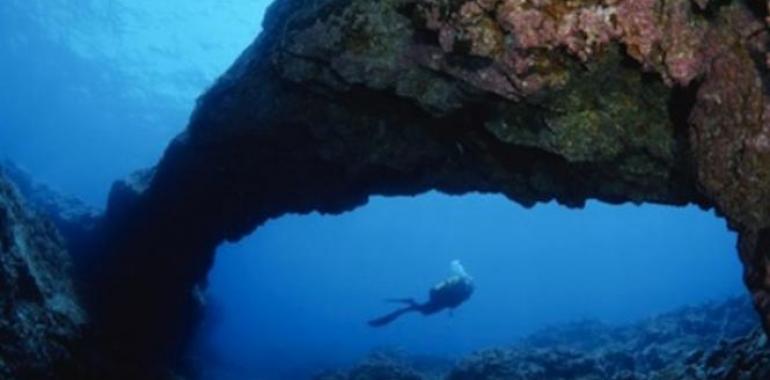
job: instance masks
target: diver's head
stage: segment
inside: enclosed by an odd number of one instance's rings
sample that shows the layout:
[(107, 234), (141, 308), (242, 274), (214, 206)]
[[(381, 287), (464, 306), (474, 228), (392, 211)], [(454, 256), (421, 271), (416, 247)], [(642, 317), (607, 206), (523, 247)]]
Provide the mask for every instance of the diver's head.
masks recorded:
[(452, 273), (457, 276), (470, 279), (471, 278), (467, 273), (465, 269), (458, 259), (451, 261), (450, 265)]

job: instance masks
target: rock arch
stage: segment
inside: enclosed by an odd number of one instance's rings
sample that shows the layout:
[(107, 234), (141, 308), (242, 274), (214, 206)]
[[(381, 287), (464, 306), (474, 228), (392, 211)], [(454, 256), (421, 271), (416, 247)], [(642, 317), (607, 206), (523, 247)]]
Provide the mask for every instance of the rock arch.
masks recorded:
[(766, 56), (768, 40), (764, 3), (752, 1), (628, 0), (545, 1), (523, 0), (280, 0), (271, 6), (261, 36), (201, 99), (186, 131), (172, 142), (159, 165), (114, 186), (95, 252), (99, 256), (87, 270), (88, 279), (98, 285), (90, 300), (105, 341), (132, 358), (169, 359), (196, 320), (195, 288), (204, 280), (219, 242), (239, 239), (265, 221), (292, 212), (340, 213), (364, 204), (370, 194), (414, 194), (432, 189), (450, 193), (497, 192), (525, 205), (552, 200), (578, 208), (589, 198), (610, 202), (648, 202), (716, 208), (740, 234), (738, 249), (745, 266), (745, 280), (766, 326), (770, 326), (770, 283), (768, 257), (770, 238), (770, 123)]

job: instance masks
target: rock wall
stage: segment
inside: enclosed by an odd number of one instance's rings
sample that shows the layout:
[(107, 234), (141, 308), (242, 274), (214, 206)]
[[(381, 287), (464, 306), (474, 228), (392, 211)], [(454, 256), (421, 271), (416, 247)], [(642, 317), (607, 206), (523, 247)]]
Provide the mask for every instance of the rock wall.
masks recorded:
[(740, 234), (739, 252), (746, 268), (745, 279), (767, 328), (770, 324), (770, 128), (768, 118), (767, 3), (751, 0), (283, 0), (273, 3), (264, 23), (264, 32), (201, 99), (187, 130), (172, 142), (158, 166), (114, 187), (99, 244), (93, 249), (106, 259), (90, 271), (90, 281), (105, 292), (89, 299), (112, 347), (145, 363), (170, 358), (195, 323), (197, 304), (195, 292), (211, 265), (215, 246), (226, 240), (237, 240), (269, 219), (291, 212), (343, 212), (364, 204), (370, 194), (416, 194), (433, 188), (454, 194), (471, 191), (498, 192), (526, 206), (552, 200), (577, 208), (590, 198), (611, 203), (650, 202), (678, 205), (693, 203), (718, 210)]
[(73, 378), (82, 372), (80, 357), (82, 333), (85, 317), (74, 291), (71, 274), (71, 262), (58, 231), (53, 224), (30, 209), (0, 167), (0, 379), (52, 379)]

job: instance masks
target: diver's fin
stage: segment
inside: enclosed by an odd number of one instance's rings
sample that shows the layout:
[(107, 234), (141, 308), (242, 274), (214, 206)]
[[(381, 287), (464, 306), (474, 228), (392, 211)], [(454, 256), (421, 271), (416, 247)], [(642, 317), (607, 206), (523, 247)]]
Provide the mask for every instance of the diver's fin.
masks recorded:
[(374, 327), (381, 327), (386, 325), (394, 321), (402, 315), (409, 312), (417, 310), (413, 305), (408, 307), (402, 308), (384, 316), (368, 321), (369, 326)]

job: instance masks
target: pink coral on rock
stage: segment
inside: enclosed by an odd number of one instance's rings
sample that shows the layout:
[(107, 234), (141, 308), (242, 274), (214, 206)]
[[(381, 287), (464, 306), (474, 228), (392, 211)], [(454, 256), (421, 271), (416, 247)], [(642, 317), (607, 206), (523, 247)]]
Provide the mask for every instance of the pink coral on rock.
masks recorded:
[[(642, 65), (645, 70), (658, 72), (667, 84), (685, 86), (705, 72), (705, 62), (714, 57), (708, 51), (716, 50), (704, 40), (714, 27), (694, 12), (694, 8), (706, 9), (708, 0), (675, 0), (671, 1), (651, 0), (470, 0), (454, 5), (444, 0), (420, 0), (427, 28), (438, 32), (440, 44), (445, 53), (455, 52), (458, 46), (470, 46), (470, 54), (489, 58), (501, 64), (497, 67), (513, 69), (500, 77), (513, 78), (513, 82), (526, 80), (543, 85), (553, 82), (532, 68), (534, 63), (543, 61), (532, 58), (540, 52), (561, 49), (577, 59), (586, 62), (600, 55), (610, 44), (618, 43), (624, 46), (628, 55)], [(531, 86), (521, 96), (538, 90), (540, 86)]]
[(705, 28), (692, 21), (691, 8), (687, 2), (668, 2), (664, 10), (668, 18), (666, 25), (666, 38), (662, 42), (665, 53), (664, 63), (666, 67), (668, 76), (663, 78), (672, 80), (684, 87), (702, 72), (704, 59), (701, 53)]
[(658, 24), (655, 9), (659, 0), (635, 0), (631, 1), (622, 1), (617, 7), (617, 18), (619, 26), (622, 32), (622, 40), (626, 47), (626, 52), (633, 58), (644, 65), (648, 69), (654, 67), (656, 49), (663, 38), (663, 34), (661, 29)]

